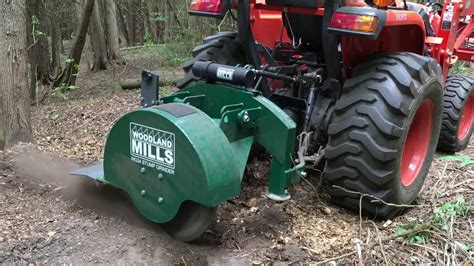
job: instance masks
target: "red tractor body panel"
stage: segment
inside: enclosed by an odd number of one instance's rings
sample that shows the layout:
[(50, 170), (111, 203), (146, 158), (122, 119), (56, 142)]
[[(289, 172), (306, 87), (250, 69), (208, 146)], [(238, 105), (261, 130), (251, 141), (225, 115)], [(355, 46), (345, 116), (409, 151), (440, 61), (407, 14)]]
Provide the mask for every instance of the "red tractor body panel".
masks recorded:
[(254, 35), (255, 40), (259, 43), (271, 48), (275, 47), (275, 43), (280, 40), (280, 36), (282, 36), (284, 42), (289, 42), (290, 40), (287, 33), (284, 27), (282, 33), (282, 15), (281, 11), (265, 10), (254, 8), (250, 8), (250, 14), (251, 28)]
[[(367, 57), (373, 54), (383, 52), (394, 52), (405, 51), (423, 54), (425, 47), (425, 37), (426, 35), (424, 23), (420, 16), (415, 12), (403, 10), (388, 10), (386, 23), (378, 39), (374, 40), (352, 36), (342, 36), (342, 59), (344, 63), (344, 69), (346, 76), (350, 76), (352, 68), (359, 63), (364, 61)], [(285, 7), (291, 13), (320, 16), (324, 15), (324, 8), (311, 9), (295, 7), (287, 7), (270, 5), (266, 5), (257, 0), (251, 7), (251, 15), (250, 19), (253, 34), (256, 41), (268, 47), (273, 48), (280, 39), (282, 27), (282, 13)], [(292, 42), (284, 28), (283, 37), (283, 41), (288, 42)], [(412, 40), (407, 42), (406, 40)]]
[(459, 1), (462, 3), (463, 9), (461, 11), (460, 16), (464, 16), (473, 15), (474, 13), (474, 1), (472, 0), (465, 0), (463, 1)]
[(470, 23), (465, 25), (463, 30), (455, 43), (454, 47), (455, 51), (455, 55), (461, 60), (468, 61), (474, 61), (474, 24)]
[(387, 10), (387, 22), (377, 39), (373, 40), (356, 36), (342, 36), (342, 58), (344, 65), (346, 76), (350, 78), (352, 68), (361, 62), (363, 62), (371, 55), (382, 52), (401, 52), (399, 51), (411, 52), (422, 55), (425, 48), (425, 39), (426, 33), (422, 18), (416, 13), (411, 11), (401, 10)]
[[(437, 36), (427, 36), (425, 25), (421, 16), (417, 12), (406, 10), (386, 10), (386, 19), (383, 29), (375, 40), (351, 35), (341, 35), (342, 59), (346, 76), (350, 77), (352, 68), (372, 54), (383, 52), (412, 52), (422, 55), (426, 54), (426, 51), (442, 65), (444, 79), (448, 75), (449, 69), (457, 60), (474, 61), (474, 22), (468, 15), (474, 15), (474, 0), (450, 0), (444, 4), (441, 16), (437, 14), (430, 14), (431, 26)], [(286, 9), (288, 13), (302, 14), (320, 16), (324, 16), (324, 8), (318, 8), (313, 9), (297, 7), (289, 7), (274, 5), (267, 5), (264, 0), (253, 0), (251, 8), (251, 25), (255, 40), (268, 47), (273, 48), (280, 39), (282, 31), (282, 12)], [(283, 29), (283, 41), (287, 42), (291, 41), (285, 29)]]

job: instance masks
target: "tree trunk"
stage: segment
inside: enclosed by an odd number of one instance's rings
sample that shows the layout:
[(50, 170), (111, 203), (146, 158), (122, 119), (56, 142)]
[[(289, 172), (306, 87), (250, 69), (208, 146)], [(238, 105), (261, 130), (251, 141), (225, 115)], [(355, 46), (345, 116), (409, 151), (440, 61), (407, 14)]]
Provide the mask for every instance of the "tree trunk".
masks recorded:
[(92, 12), (94, 8), (94, 0), (86, 0), (79, 29), (78, 29), (73, 46), (70, 52), (69, 57), (68, 63), (58, 79), (55, 81), (54, 86), (57, 87), (64, 84), (74, 85), (76, 81), (76, 76), (78, 72), (78, 66), (80, 63), (82, 53), (86, 38), (87, 30), (89, 25)]
[(136, 45), (140, 43), (139, 38), (140, 40), (139, 32), (138, 34), (139, 29), (138, 6), (138, 0), (128, 0), (128, 21), (127, 19), (128, 25), (129, 41), (129, 45)]
[(61, 67), (60, 56), (62, 43), (61, 36), (60, 27), (57, 14), (58, 12), (56, 3), (52, 3), (52, 0), (47, 2), (51, 5), (47, 7), (50, 11), (50, 18), (51, 46), (52, 62), (52, 66), (53, 76), (56, 78), (61, 72)]
[(99, 6), (98, 0), (95, 0), (94, 8), (91, 15), (91, 19), (89, 27), (89, 32), (92, 50), (94, 58), (94, 62), (92, 70), (103, 70), (107, 69), (107, 46), (106, 46), (104, 30), (102, 25)]
[(145, 1), (146, 8), (147, 12), (147, 18), (148, 16), (147, 23), (148, 30), (152, 36), (155, 43), (158, 42), (158, 29), (157, 22), (155, 19), (155, 12), (157, 9), (156, 3), (154, 2), (149, 2)]
[(29, 79), (30, 85), (29, 83), (30, 98), (33, 102), (36, 98), (37, 92), (37, 65), (38, 65), (36, 53), (37, 51), (32, 48), (35, 42), (34, 31), (33, 21), (33, 17), (35, 6), (34, 4), (27, 6), (27, 20), (26, 24), (27, 30), (26, 34), (27, 38), (27, 44), (30, 48), (28, 51), (28, 55)]
[(30, 66), (30, 99), (35, 100), (37, 96), (37, 83), (47, 85), (50, 83), (51, 65), (49, 46), (47, 37), (48, 27), (46, 11), (46, 7), (43, 1), (39, 0), (32, 0), (28, 6), (27, 4), (27, 31), (28, 55)]
[(108, 39), (107, 37), (108, 43), (108, 53), (109, 59), (114, 60), (118, 59), (120, 56), (120, 49), (119, 42), (118, 29), (116, 9), (116, 5), (114, 0), (106, 0), (105, 7), (106, 5), (106, 20)]
[(32, 48), (37, 50), (38, 63), (38, 67), (37, 72), (38, 81), (45, 85), (50, 83), (51, 58), (50, 56), (48, 40), (46, 35), (48, 30), (47, 27), (46, 7), (43, 1), (36, 1), (40, 2), (36, 11), (39, 22), (35, 29), (37, 31), (36, 33), (37, 44)]
[(116, 10), (118, 14), (118, 21), (120, 26), (120, 30), (121, 34), (123, 37), (124, 42), (127, 47), (130, 45), (130, 39), (127, 25), (125, 22), (125, 20), (122, 9), (122, 6), (119, 1), (119, 4), (115, 6), (117, 7)]
[(129, 45), (133, 46), (133, 45), (137, 44), (134, 42), (136, 41), (135, 34), (136, 33), (134, 13), (134, 5), (133, 0), (128, 0), (128, 7), (127, 11), (128, 11), (127, 21), (128, 27)]
[(26, 31), (26, 0), (12, 0), (10, 1), (0, 1), (0, 53), (2, 56), (0, 58), (0, 150), (7, 148), (20, 141), (27, 141), (31, 140), (31, 134), (29, 110), (30, 103), (29, 98), (28, 82), (27, 55), (26, 47), (27, 43), (25, 31)]
[(147, 19), (144, 15), (143, 8), (142, 10), (143, 4), (142, 0), (136, 0), (135, 3), (135, 9), (136, 29), (136, 40), (137, 44), (142, 44), (145, 42), (144, 38), (145, 34), (145, 22)]
[[(92, 70), (94, 61), (92, 50), (90, 42), (90, 38), (89, 33), (87, 33), (85, 42), (83, 50), (83, 54), (81, 58), (82, 60), (86, 60), (87, 68), (88, 70)], [(75, 1), (75, 6), (74, 11), (76, 15), (76, 21), (81, 21), (82, 19), (82, 15), (84, 0), (79, 0), (81, 1)]]

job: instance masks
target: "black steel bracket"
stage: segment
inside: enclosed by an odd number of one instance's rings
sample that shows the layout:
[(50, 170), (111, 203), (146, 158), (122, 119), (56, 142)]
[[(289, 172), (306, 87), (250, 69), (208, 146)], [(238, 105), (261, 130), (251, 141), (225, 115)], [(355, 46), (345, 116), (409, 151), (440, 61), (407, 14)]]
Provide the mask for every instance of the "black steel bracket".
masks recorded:
[(342, 64), (340, 54), (338, 50), (338, 39), (336, 35), (330, 33), (328, 29), (330, 22), (335, 11), (341, 4), (341, 0), (335, 0), (333, 1), (325, 1), (325, 11), (323, 19), (323, 31), (322, 35), (323, 39), (323, 47), (325, 60), (327, 67), (328, 76), (330, 80), (336, 81), (333, 85), (333, 87), (339, 87), (337, 86), (343, 83)]
[(158, 104), (159, 102), (159, 77), (158, 73), (144, 70), (142, 73), (141, 86), (141, 102), (140, 104), (142, 108), (145, 108), (153, 106)]

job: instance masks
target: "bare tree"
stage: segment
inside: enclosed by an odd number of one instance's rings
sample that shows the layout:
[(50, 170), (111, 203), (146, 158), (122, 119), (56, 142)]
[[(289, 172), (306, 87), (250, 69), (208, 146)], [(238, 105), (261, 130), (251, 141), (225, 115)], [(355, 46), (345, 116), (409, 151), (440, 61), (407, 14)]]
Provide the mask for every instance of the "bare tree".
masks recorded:
[(29, 110), (30, 101), (29, 95), (27, 59), (27, 51), (26, 28), (27, 15), (25, 7), (27, 0), (13, 0), (9, 1), (0, 1), (0, 10), (2, 14), (0, 18), (0, 56), (0, 150), (4, 149), (14, 144), (19, 141), (31, 140), (31, 134)]
[(106, 12), (106, 19), (107, 33), (108, 39), (107, 37), (108, 55), (109, 59), (114, 60), (118, 59), (120, 56), (120, 51), (118, 31), (117, 15), (116, 10), (116, 5), (114, 0), (106, 0), (105, 4)]
[(129, 45), (135, 45), (143, 43), (144, 39), (145, 31), (145, 22), (148, 18), (146, 12), (144, 12), (144, 4), (142, 0), (128, 0), (127, 10), (128, 12), (127, 20), (128, 24)]
[(53, 74), (55, 77), (60, 74), (61, 70), (60, 56), (62, 40), (61, 39), (61, 32), (58, 13), (59, 13), (59, 5), (58, 0), (51, 0), (47, 1), (49, 13), (50, 26), (51, 42), (52, 66)]
[(129, 46), (130, 44), (130, 39), (128, 29), (125, 18), (124, 14), (126, 13), (122, 11), (123, 7), (123, 5), (119, 0), (116, 6), (116, 11), (117, 11), (119, 27), (120, 31), (120, 35), (123, 44), (124, 42), (126, 46)]
[(138, 28), (138, 21), (137, 12), (135, 4), (136, 0), (128, 0), (128, 18), (127, 16), (129, 39), (129, 45), (136, 45), (138, 42), (137, 32)]
[(54, 85), (55, 87), (59, 86), (63, 84), (69, 84), (71, 85), (75, 84), (76, 78), (78, 71), (78, 67), (80, 63), (82, 53), (86, 39), (87, 30), (90, 23), (92, 11), (93, 11), (95, 0), (86, 0), (85, 3), (81, 21), (73, 46), (70, 52), (66, 66), (59, 77), (55, 80)]
[(27, 6), (27, 21), (26, 25), (27, 29), (28, 56), (30, 65), (30, 97), (32, 100), (36, 100), (38, 93), (38, 85), (49, 85), (51, 81), (51, 60), (47, 35), (48, 31), (49, 31), (46, 7), (42, 0), (31, 0)]
[(107, 69), (108, 60), (107, 59), (107, 49), (105, 40), (105, 36), (104, 29), (102, 23), (99, 6), (98, 0), (95, 0), (94, 8), (91, 15), (91, 19), (89, 27), (89, 33), (91, 46), (93, 54), (94, 62), (91, 70), (100, 70)]

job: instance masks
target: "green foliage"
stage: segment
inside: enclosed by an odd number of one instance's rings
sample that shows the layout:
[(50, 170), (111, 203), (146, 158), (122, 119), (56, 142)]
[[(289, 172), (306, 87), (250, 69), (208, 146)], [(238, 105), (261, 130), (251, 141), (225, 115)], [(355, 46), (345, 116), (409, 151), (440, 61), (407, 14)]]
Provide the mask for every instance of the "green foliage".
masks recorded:
[[(451, 225), (451, 221), (457, 218), (465, 218), (469, 216), (471, 208), (470, 204), (466, 203), (463, 196), (459, 196), (454, 203), (446, 203), (441, 206), (436, 208), (430, 222), (432, 227), (447, 232), (449, 231)], [(406, 236), (405, 240), (410, 243), (423, 244), (427, 243), (428, 240), (432, 238), (432, 233), (428, 231), (418, 231), (420, 232), (413, 233)], [(414, 221), (408, 224), (399, 226), (393, 230), (398, 234), (403, 234), (411, 230), (420, 225), (420, 221)], [(461, 248), (468, 250), (472, 248), (470, 245), (463, 244)]]
[(462, 75), (469, 74), (469, 67), (466, 66), (466, 62), (461, 61), (457, 61), (451, 69), (451, 74), (458, 74)]
[(32, 18), (32, 24), (35, 25), (39, 25), (40, 23), (40, 22), (37, 16), (33, 15), (32, 14), (31, 20)]
[(34, 32), (34, 36), (38, 38), (40, 38), (46, 36), (46, 34), (36, 28), (40, 26), (40, 22), (37, 16), (33, 15), (32, 16), (31, 18)]
[(80, 65), (75, 63), (75, 60), (71, 58), (69, 58), (65, 60), (65, 64), (69, 65), (72, 64), (73, 64), (73, 66), (77, 71), (78, 73), (80, 69)]
[(456, 217), (467, 217), (470, 211), (470, 207), (465, 201), (463, 195), (456, 198), (456, 203), (445, 203), (440, 207), (436, 208), (434, 215), (433, 220), (434, 225), (441, 229), (445, 231), (449, 231), (449, 224), (451, 220)]
[[(428, 240), (431, 239), (432, 235), (430, 232), (422, 231), (419, 232), (410, 234), (406, 236), (406, 241), (410, 243), (423, 244), (427, 243)], [(413, 229), (418, 225), (418, 224), (417, 220), (406, 225), (399, 226), (394, 229), (394, 231), (398, 234), (403, 234)]]
[(461, 162), (461, 166), (463, 167), (474, 164), (474, 160), (468, 156), (460, 155), (456, 155), (454, 156), (443, 156), (438, 158), (438, 160), (445, 161), (456, 161)]
[(77, 89), (77, 86), (63, 83), (59, 86), (52, 89), (50, 93), (50, 95), (55, 96), (64, 100), (68, 100), (69, 99), (67, 95), (68, 93), (69, 92)]
[(160, 45), (163, 53), (163, 57), (167, 59), (167, 63), (171, 66), (178, 66), (188, 60), (192, 58), (191, 52), (194, 48), (202, 43), (202, 32), (197, 31), (194, 29), (182, 27), (174, 27), (170, 26), (167, 30), (172, 31), (172, 35), (168, 39), (166, 43)]
[(154, 20), (157, 22), (166, 22), (166, 17), (160, 12), (154, 12), (153, 15)]
[(146, 33), (144, 36), (145, 45), (148, 46), (152, 45), (153, 43), (154, 45), (154, 40), (152, 35), (150, 33)]
[(40, 38), (46, 36), (46, 34), (38, 30), (35, 30), (35, 37)]
[(163, 57), (167, 59), (167, 65), (174, 67), (175, 66), (179, 66), (186, 61), (191, 59), (192, 57), (190, 52), (193, 48), (194, 47), (189, 47), (189, 44), (181, 42), (176, 42), (172, 43), (168, 43), (160, 45), (163, 55)]

